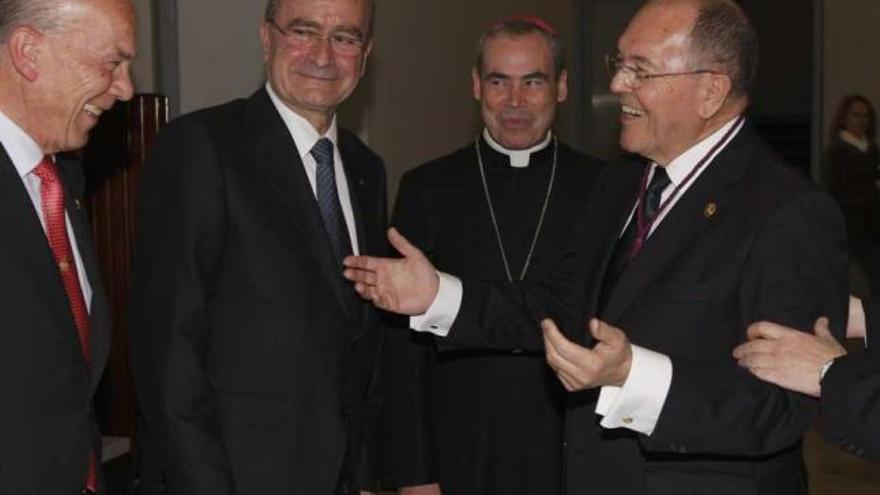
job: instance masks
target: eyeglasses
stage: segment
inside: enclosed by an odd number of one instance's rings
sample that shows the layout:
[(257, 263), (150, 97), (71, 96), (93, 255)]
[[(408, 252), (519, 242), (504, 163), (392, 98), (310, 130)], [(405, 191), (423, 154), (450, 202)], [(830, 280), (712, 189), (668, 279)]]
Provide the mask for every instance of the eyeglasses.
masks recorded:
[(304, 48), (310, 48), (320, 41), (329, 40), (332, 51), (338, 55), (351, 57), (361, 55), (367, 43), (358, 35), (349, 32), (339, 31), (326, 34), (312, 27), (297, 25), (291, 26), (285, 29), (278, 25), (276, 21), (273, 19), (268, 21), (270, 25), (274, 27), (289, 45)]
[(710, 69), (702, 69), (690, 71), (663, 73), (650, 73), (638, 67), (625, 64), (622, 58), (618, 55), (606, 55), (605, 59), (606, 63), (606, 67), (610, 78), (613, 79), (619, 72), (623, 77), (623, 83), (632, 90), (636, 90), (642, 87), (646, 81), (657, 78), (677, 76), (695, 75), (702, 74), (719, 74), (715, 71)]

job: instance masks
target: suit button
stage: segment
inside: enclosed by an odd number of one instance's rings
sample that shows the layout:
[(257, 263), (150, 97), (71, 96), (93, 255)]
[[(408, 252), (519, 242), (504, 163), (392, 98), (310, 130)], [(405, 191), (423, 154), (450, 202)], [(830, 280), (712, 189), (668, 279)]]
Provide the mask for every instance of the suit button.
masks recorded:
[(522, 349), (513, 349), (511, 352), (511, 353), (516, 355), (524, 353)]
[(347, 407), (343, 407), (342, 412), (344, 416), (349, 417), (353, 416), (354, 415), (354, 411), (352, 407), (346, 406)]

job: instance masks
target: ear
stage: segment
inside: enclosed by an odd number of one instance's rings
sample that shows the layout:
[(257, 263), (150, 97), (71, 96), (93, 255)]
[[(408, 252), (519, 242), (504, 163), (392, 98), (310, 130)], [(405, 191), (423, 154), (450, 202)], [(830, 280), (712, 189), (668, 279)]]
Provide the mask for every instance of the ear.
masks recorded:
[(729, 76), (722, 74), (706, 74), (699, 93), (700, 97), (698, 110), (699, 114), (702, 118), (707, 119), (714, 117), (720, 110), (726, 101), (731, 92), (732, 86)]
[(43, 52), (42, 44), (46, 37), (41, 33), (29, 27), (19, 27), (10, 34), (7, 40), (6, 46), (10, 60), (17, 73), (23, 78), (29, 82), (35, 82), (40, 74), (40, 59)]
[(564, 68), (561, 72), (556, 82), (557, 88), (557, 98), (556, 96), (557, 103), (562, 103), (567, 99), (568, 91), (568, 85), (567, 81), (568, 77), (568, 72)]
[(371, 52), (372, 48), (372, 40), (369, 40), (365, 46), (362, 56), (360, 71), (360, 75), (363, 76), (366, 70), (367, 60)]
[(267, 22), (263, 22), (260, 27), (260, 37), (263, 50), (263, 55), (264, 63), (268, 62), (271, 43), (271, 34), (270, 32), (271, 28)]
[(478, 70), (475, 66), (471, 71), (472, 79), (472, 92), (473, 96), (476, 101), (481, 101), (481, 88), (482, 82)]

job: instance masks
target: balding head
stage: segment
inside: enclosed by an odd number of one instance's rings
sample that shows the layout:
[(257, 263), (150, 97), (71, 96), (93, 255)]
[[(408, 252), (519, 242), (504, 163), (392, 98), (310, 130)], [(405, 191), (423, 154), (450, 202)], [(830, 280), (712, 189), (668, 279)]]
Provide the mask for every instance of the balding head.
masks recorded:
[(116, 101), (130, 99), (133, 93), (129, 72), (131, 60), (135, 56), (134, 11), (130, 0), (0, 0), (2, 38), (0, 54), (0, 109), (32, 138), (45, 154), (76, 149), (85, 145), (89, 132), (103, 112), (111, 108)]

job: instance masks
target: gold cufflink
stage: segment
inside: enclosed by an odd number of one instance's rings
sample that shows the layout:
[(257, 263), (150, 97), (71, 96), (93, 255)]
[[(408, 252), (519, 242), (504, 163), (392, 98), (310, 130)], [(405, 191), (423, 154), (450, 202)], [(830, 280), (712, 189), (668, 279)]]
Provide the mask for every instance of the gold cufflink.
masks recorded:
[(632, 417), (626, 417), (622, 418), (622, 420), (623, 423), (628, 425), (633, 423), (634, 421)]
[(717, 207), (716, 203), (712, 202), (710, 202), (705, 206), (704, 211), (703, 213), (705, 218), (710, 218), (710, 217), (714, 216), (717, 211)]

